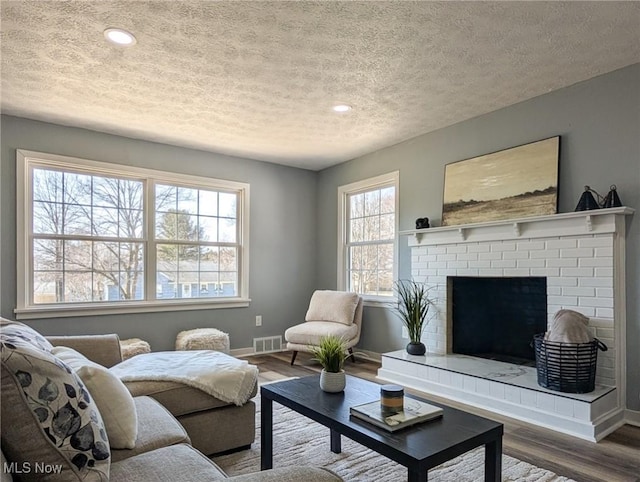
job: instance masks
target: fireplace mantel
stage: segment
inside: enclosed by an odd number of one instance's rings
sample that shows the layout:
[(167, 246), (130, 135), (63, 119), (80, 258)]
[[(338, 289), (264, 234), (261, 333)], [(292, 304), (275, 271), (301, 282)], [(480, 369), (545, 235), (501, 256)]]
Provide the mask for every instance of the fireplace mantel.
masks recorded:
[[(431, 287), (435, 311), (421, 340), (428, 346), (429, 356), (399, 359), (398, 353), (384, 354), (378, 376), (383, 379), (494, 411), (591, 440), (598, 440), (624, 423), (626, 400), (626, 218), (636, 212), (631, 207), (621, 207), (490, 222), (404, 231), (411, 251), (411, 277)], [(450, 357), (461, 358), (451, 352), (449, 281), (451, 277), (509, 278), (526, 277), (546, 277), (547, 323), (551, 322), (556, 312), (562, 309), (578, 311), (589, 318), (589, 329), (611, 349), (599, 354), (596, 376), (597, 390), (586, 399), (568, 399), (565, 394), (539, 390), (534, 367), (523, 375), (527, 382), (516, 386), (476, 373), (488, 361), (463, 355), (462, 365), (471, 365), (471, 372), (457, 372), (448, 366)]]
[(560, 236), (570, 236), (586, 234), (599, 234), (616, 232), (619, 227), (619, 219), (626, 215), (631, 215), (636, 211), (628, 207), (614, 208), (540, 216), (462, 225), (438, 227), (416, 230), (399, 231), (399, 235), (409, 235), (409, 246), (425, 246), (443, 244), (472, 242), (499, 241), (524, 238), (536, 238)]

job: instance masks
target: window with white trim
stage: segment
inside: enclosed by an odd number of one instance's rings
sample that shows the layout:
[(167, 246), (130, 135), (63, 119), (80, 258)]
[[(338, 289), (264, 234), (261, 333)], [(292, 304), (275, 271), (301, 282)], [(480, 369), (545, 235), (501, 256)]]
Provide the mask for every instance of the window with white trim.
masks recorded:
[(340, 239), (339, 246), (338, 289), (357, 292), (367, 300), (387, 300), (393, 296), (393, 283), (397, 273), (397, 249), (398, 171), (339, 187), (339, 202), (340, 210), (339, 221)]
[(122, 166), (18, 150), (18, 272), (19, 274), (17, 315), (50, 311), (67, 312), (81, 310), (86, 313), (135, 306), (137, 311), (152, 311), (170, 304), (176, 309), (190, 309), (248, 305), (247, 254), (249, 185), (242, 183)]

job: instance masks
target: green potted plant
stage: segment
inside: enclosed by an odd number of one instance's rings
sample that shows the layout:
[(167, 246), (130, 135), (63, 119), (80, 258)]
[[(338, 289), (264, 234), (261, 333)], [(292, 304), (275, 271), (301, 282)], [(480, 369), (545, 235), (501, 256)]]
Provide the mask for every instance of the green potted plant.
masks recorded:
[(428, 323), (427, 315), (434, 302), (429, 296), (429, 288), (422, 283), (419, 283), (413, 280), (399, 280), (394, 283), (394, 289), (397, 295), (397, 304), (393, 305), (394, 309), (406, 328), (410, 339), (410, 343), (406, 347), (407, 352), (412, 355), (424, 355), (426, 348), (421, 339), (423, 333), (425, 328)]
[(342, 339), (334, 335), (331, 335), (321, 338), (318, 345), (310, 347), (314, 357), (313, 359), (319, 362), (323, 367), (320, 379), (320, 386), (323, 391), (330, 392), (339, 392), (343, 391), (346, 383), (345, 373), (343, 367), (345, 361), (349, 354)]

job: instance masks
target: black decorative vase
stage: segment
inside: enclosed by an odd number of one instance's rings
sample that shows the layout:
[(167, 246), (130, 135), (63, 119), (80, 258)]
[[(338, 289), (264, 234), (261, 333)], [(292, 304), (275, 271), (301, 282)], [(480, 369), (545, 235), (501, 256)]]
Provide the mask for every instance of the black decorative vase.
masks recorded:
[(603, 208), (621, 207), (622, 203), (617, 193), (617, 189), (615, 185), (612, 185), (609, 192), (605, 198), (603, 202)]
[(415, 223), (416, 225), (416, 229), (423, 229), (428, 228), (430, 227), (429, 222), (429, 218), (427, 217), (423, 217), (425, 218), (418, 218)]
[(407, 353), (411, 355), (424, 355), (426, 351), (426, 346), (421, 342), (409, 342), (411, 343), (407, 344), (406, 349)]
[(593, 196), (591, 188), (589, 186), (585, 186), (584, 190), (575, 209), (576, 212), (598, 209), (600, 208), (599, 204)]

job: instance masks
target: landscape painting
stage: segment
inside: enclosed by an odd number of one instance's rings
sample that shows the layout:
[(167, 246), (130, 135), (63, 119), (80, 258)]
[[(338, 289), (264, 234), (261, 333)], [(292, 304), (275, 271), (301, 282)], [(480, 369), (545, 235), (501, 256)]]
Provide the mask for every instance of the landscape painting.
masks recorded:
[(445, 175), (442, 226), (448, 226), (552, 214), (557, 213), (557, 191), (560, 136), (445, 165)]

